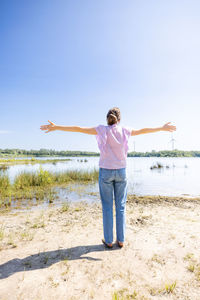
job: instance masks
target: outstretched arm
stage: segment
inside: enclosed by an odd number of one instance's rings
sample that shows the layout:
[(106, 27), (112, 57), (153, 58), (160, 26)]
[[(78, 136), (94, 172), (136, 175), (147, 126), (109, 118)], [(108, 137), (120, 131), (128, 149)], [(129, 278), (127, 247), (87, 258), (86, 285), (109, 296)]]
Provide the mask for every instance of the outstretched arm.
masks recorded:
[(42, 125), (40, 128), (40, 129), (45, 131), (45, 133), (46, 133), (57, 130), (72, 132), (78, 132), (93, 135), (97, 135), (96, 129), (92, 127), (88, 127), (70, 126), (66, 126), (56, 125), (52, 122), (48, 120), (48, 122), (51, 124), (46, 125)]
[(132, 136), (143, 134), (152, 133), (162, 131), (166, 131), (171, 132), (176, 131), (176, 126), (169, 124), (172, 122), (169, 122), (167, 123), (161, 127), (155, 128), (145, 128), (138, 130), (132, 130), (131, 135)]

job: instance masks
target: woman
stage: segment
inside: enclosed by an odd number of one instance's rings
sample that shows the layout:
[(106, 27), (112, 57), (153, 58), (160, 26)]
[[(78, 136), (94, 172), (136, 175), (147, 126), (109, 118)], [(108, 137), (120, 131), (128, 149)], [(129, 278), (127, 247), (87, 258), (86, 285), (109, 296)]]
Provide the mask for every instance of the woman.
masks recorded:
[(126, 163), (128, 148), (128, 141), (130, 136), (134, 136), (142, 134), (163, 131), (167, 131), (172, 132), (176, 130), (176, 127), (170, 124), (170, 122), (161, 127), (155, 128), (144, 128), (139, 130), (135, 130), (120, 126), (121, 115), (119, 108), (115, 107), (108, 111), (106, 119), (107, 119), (107, 126), (101, 125), (91, 128), (75, 126), (64, 126), (56, 125), (49, 120), (50, 125), (43, 125), (39, 128), (46, 131), (46, 133), (57, 130), (72, 132), (79, 132), (87, 134), (96, 135), (98, 146), (100, 151), (99, 170), (99, 188), (102, 205), (104, 238), (102, 241), (108, 249), (113, 247), (113, 195), (115, 200), (116, 216), (116, 223), (117, 245), (121, 248), (123, 247), (125, 238), (125, 210), (127, 193)]

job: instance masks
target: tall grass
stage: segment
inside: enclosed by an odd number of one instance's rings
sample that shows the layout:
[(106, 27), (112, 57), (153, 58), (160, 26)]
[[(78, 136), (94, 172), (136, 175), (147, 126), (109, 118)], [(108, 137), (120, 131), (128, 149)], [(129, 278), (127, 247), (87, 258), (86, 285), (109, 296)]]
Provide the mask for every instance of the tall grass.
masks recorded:
[(54, 173), (53, 176), (53, 182), (60, 184), (73, 182), (86, 183), (94, 182), (98, 180), (98, 171), (96, 170), (90, 171), (85, 171), (69, 170), (71, 171), (67, 171), (60, 173)]
[(5, 189), (6, 189), (6, 190), (10, 188), (10, 182), (9, 178), (7, 174), (0, 174), (0, 194), (2, 190)]
[(25, 172), (21, 173), (15, 178), (14, 185), (16, 189), (23, 189), (27, 187), (40, 186), (54, 185), (65, 184), (75, 182), (86, 183), (93, 182), (97, 181), (98, 177), (98, 171), (96, 170), (90, 171), (70, 170), (68, 171), (55, 173), (44, 170), (41, 167), (38, 172)]
[(41, 186), (45, 186), (50, 184), (53, 183), (53, 174), (40, 168), (41, 169), (37, 172), (30, 172), (32, 173), (27, 172), (23, 172), (16, 176), (14, 183), (14, 186), (16, 190), (21, 189), (28, 188), (26, 187)]
[(36, 172), (23, 172), (19, 174), (15, 177), (14, 181), (11, 185), (10, 179), (6, 173), (0, 174), (0, 206), (10, 205), (11, 200), (20, 199), (33, 199), (31, 198), (39, 199), (43, 199), (53, 193), (51, 188), (65, 184), (75, 183), (79, 183), (86, 184), (96, 182), (98, 178), (98, 171), (96, 170), (91, 171), (75, 170), (71, 170), (63, 172), (55, 173), (44, 170), (41, 168)]

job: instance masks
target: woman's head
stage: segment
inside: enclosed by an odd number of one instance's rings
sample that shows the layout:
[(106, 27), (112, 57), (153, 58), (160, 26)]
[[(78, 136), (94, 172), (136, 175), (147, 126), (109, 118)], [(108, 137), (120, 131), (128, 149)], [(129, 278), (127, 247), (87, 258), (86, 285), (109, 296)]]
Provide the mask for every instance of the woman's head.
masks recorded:
[(117, 123), (120, 122), (121, 116), (120, 109), (116, 107), (115, 107), (111, 109), (110, 109), (107, 114), (107, 123), (108, 125), (112, 125)]

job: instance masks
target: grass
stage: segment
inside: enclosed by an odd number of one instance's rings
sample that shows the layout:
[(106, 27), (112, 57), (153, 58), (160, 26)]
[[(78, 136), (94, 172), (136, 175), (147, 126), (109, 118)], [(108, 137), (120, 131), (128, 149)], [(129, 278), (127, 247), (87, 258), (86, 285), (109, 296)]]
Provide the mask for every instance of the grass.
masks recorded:
[(0, 241), (3, 240), (4, 236), (4, 230), (3, 226), (1, 226), (0, 231)]
[(13, 247), (11, 248), (16, 248), (17, 246), (14, 240), (14, 236), (11, 232), (8, 236), (7, 246), (8, 245)]
[(112, 298), (112, 300), (132, 300), (137, 299), (137, 292), (135, 291), (132, 292), (134, 293), (129, 293), (127, 289), (123, 289), (118, 291), (117, 291), (113, 293)]
[(32, 266), (32, 265), (31, 261), (28, 260), (24, 262), (23, 265), (28, 268), (31, 268)]
[(98, 179), (98, 170), (89, 171), (71, 170), (70, 171), (66, 171), (61, 173), (55, 173), (54, 176), (54, 182), (58, 183), (58, 184), (78, 182), (79, 183), (87, 183), (96, 182)]
[(36, 187), (40, 186), (43, 187), (49, 185), (56, 185), (76, 182), (83, 183), (88, 183), (97, 181), (98, 177), (98, 171), (96, 170), (90, 171), (71, 170), (63, 172), (55, 173), (44, 170), (41, 167), (40, 170), (36, 172), (22, 172), (18, 175), (16, 177), (14, 181), (13, 185), (11, 185), (8, 175), (4, 174), (0, 174), (0, 188), (1, 194), (4, 189), (6, 191), (13, 187), (17, 190), (21, 190), (24, 189), (28, 187)]
[(200, 265), (199, 261), (195, 258), (193, 253), (187, 253), (185, 257), (184, 258), (183, 257), (184, 261), (190, 262), (189, 263), (187, 267), (187, 270), (192, 273), (194, 274), (196, 280), (199, 281), (200, 281)]
[(1, 225), (0, 232), (0, 251), (4, 249), (5, 245), (12, 245), (11, 239), (13, 242), (13, 238), (11, 234), (9, 234), (9, 236), (6, 235), (4, 229), (3, 225), (2, 227)]
[(170, 284), (166, 283), (165, 285), (165, 289), (166, 293), (170, 294), (171, 292), (172, 294), (176, 286), (176, 281)]
[(60, 210), (61, 213), (67, 212), (69, 209), (69, 203), (63, 203), (63, 204)]
[(194, 259), (194, 254), (192, 253), (188, 253), (184, 256), (183, 260), (184, 258), (184, 261), (189, 261), (193, 259)]
[(195, 276), (197, 281), (200, 281), (200, 264), (197, 264), (197, 265), (195, 269)]
[(38, 217), (40, 218), (35, 219), (35, 221), (31, 226), (30, 228), (36, 229), (40, 228), (44, 228), (45, 226), (44, 218)]
[(7, 164), (0, 164), (0, 170), (7, 170), (9, 167)]
[(164, 288), (163, 286), (160, 288), (151, 288), (149, 289), (149, 293), (153, 296), (167, 294), (172, 294), (174, 291), (177, 283), (176, 282), (175, 280), (174, 282), (170, 283), (165, 283)]
[(12, 185), (7, 174), (0, 174), (0, 208), (3, 207), (5, 208), (11, 206), (12, 201), (19, 199), (32, 199), (41, 200), (48, 199), (49, 203), (52, 203), (56, 196), (56, 192), (53, 188), (57, 186), (60, 186), (75, 183), (87, 184), (96, 182), (98, 179), (98, 170), (89, 171), (75, 170), (70, 170), (62, 172), (57, 173), (44, 170), (41, 168), (36, 172), (22, 172), (16, 176)]
[(45, 200), (52, 204), (52, 197), (54, 200), (57, 196), (57, 194), (56, 190), (51, 187), (45, 186), (47, 187), (34, 186), (36, 187), (27, 187), (22, 189), (18, 189), (14, 186), (12, 186), (8, 189), (0, 190), (0, 204), (1, 212), (4, 212), (5, 210), (9, 211), (11, 207), (11, 205), (16, 208), (21, 207), (22, 203), (25, 208), (31, 204), (35, 204), (30, 202), (30, 201), (34, 200), (36, 202)]
[(62, 261), (64, 265), (68, 265), (68, 257), (67, 256), (62, 258), (64, 260)]
[(49, 256), (46, 254), (45, 254), (42, 260), (44, 264), (47, 264), (49, 259)]
[(24, 231), (20, 233), (20, 237), (22, 241), (29, 241), (33, 240), (34, 234), (27, 230), (25, 231)]
[(9, 189), (11, 184), (10, 183), (9, 176), (6, 174), (0, 174), (0, 190), (1, 192), (4, 188), (5, 190)]
[(171, 204), (175, 205), (180, 206), (181, 203), (189, 202), (193, 203), (200, 202), (200, 197), (191, 198), (187, 197), (177, 196), (178, 197), (173, 196), (173, 197), (168, 196), (156, 195), (148, 195), (140, 196), (133, 194), (128, 194), (127, 198), (127, 202), (130, 204), (134, 203), (139, 204), (157, 204), (164, 203)]
[(58, 287), (59, 283), (60, 282), (55, 282), (52, 276), (49, 276), (48, 278), (50, 282), (51, 286), (55, 288)]
[(2, 167), (2, 169), (6, 168), (5, 169), (11, 165), (20, 164), (41, 164), (52, 163), (54, 164), (58, 162), (62, 162), (71, 161), (71, 159), (45, 159), (47, 160), (41, 159), (32, 158), (30, 159), (0, 159), (0, 170)]
[(189, 270), (187, 271), (194, 272), (195, 268), (195, 265), (193, 264), (189, 264), (187, 268)]
[(159, 264), (164, 265), (165, 264), (165, 260), (162, 258), (163, 257), (157, 254), (154, 254), (151, 259), (151, 261), (153, 261)]

